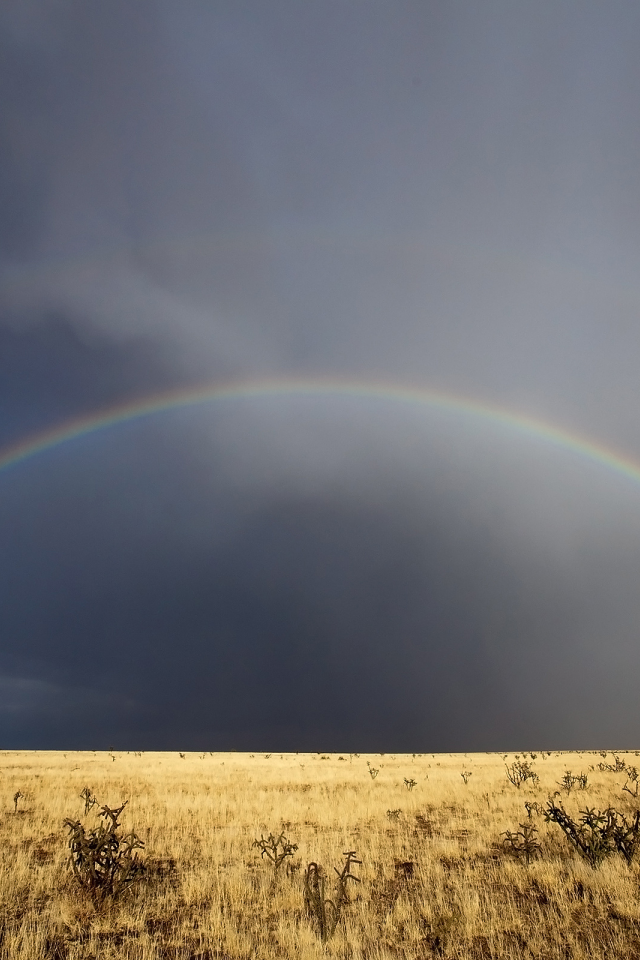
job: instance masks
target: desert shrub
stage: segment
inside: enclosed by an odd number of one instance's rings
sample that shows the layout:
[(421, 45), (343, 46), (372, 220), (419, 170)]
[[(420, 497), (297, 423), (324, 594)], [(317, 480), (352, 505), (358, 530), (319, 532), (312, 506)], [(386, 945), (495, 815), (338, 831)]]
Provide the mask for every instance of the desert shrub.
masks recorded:
[(17, 813), (18, 803), (20, 799), (26, 796), (19, 790), (13, 795), (14, 809), (14, 813)]
[(341, 872), (334, 868), (338, 878), (335, 888), (335, 896), (333, 900), (325, 898), (326, 876), (323, 868), (314, 862), (308, 864), (304, 879), (304, 903), (306, 915), (315, 920), (321, 940), (325, 942), (333, 936), (340, 920), (342, 908), (349, 902), (347, 890), (347, 883), (349, 879), (360, 883), (359, 878), (350, 873), (352, 865), (362, 863), (356, 857), (355, 851), (348, 851), (343, 854), (346, 860)]
[(145, 868), (135, 851), (145, 846), (133, 831), (124, 837), (118, 835), (119, 817), (129, 801), (125, 801), (118, 809), (111, 809), (106, 805), (101, 807), (100, 817), (105, 821), (88, 832), (81, 822), (66, 818), (64, 824), (69, 830), (68, 844), (70, 848), (69, 864), (77, 882), (97, 903), (109, 898), (115, 899), (143, 876)]
[(371, 767), (370, 763), (371, 762), (367, 761), (367, 764), (371, 778), (374, 779), (378, 776), (379, 772), (379, 769)]
[(615, 852), (619, 852), (629, 865), (637, 850), (640, 839), (640, 810), (636, 812), (630, 824), (624, 815), (610, 807), (603, 811), (587, 808), (580, 812), (580, 819), (576, 822), (568, 815), (562, 806), (555, 805), (553, 801), (549, 799), (544, 816), (547, 822), (556, 822), (582, 857), (594, 868), (598, 867), (605, 857)]
[(470, 776), (471, 778), (472, 772), (470, 771), (462, 771), (461, 774), (460, 774), (465, 784), (466, 785), (469, 781)]
[(557, 783), (569, 794), (573, 786), (577, 785), (582, 790), (586, 789), (588, 779), (586, 774), (582, 773), (578, 775), (572, 775), (569, 770), (566, 770), (562, 780)]
[(279, 836), (275, 837), (271, 832), (266, 840), (261, 834), (261, 838), (254, 841), (251, 847), (259, 847), (261, 851), (261, 858), (267, 857), (273, 864), (276, 874), (283, 861), (288, 857), (292, 857), (298, 848), (298, 845), (290, 842), (285, 836), (284, 832), (281, 832)]
[[(604, 762), (598, 763), (598, 768), (602, 771), (614, 772), (616, 773), (626, 771), (626, 762), (616, 755), (614, 755), (614, 764), (609, 764)], [(606, 758), (606, 753), (604, 755)]]
[(520, 823), (521, 830), (514, 833), (510, 831), (506, 831), (502, 834), (505, 838), (502, 845), (511, 853), (519, 859), (525, 861), (528, 866), (531, 861), (539, 852), (541, 848), (536, 839), (537, 828), (532, 823)]
[(640, 840), (640, 812), (637, 809), (630, 824), (622, 813), (616, 813), (616, 822), (614, 830), (614, 840), (617, 850), (625, 859), (629, 865), (634, 857), (638, 848)]
[(98, 803), (97, 799), (93, 795), (91, 790), (87, 785), (80, 794), (80, 798), (84, 801), (85, 807), (85, 815), (87, 815), (93, 807)]
[(535, 785), (539, 780), (538, 775), (532, 770), (531, 765), (528, 761), (520, 760), (516, 760), (509, 766), (505, 764), (508, 780), (519, 789), (522, 784), (530, 779)]
[(417, 781), (413, 780), (415, 779), (410, 779), (404, 778), (404, 783), (406, 788), (410, 791), (417, 785)]
[[(638, 789), (640, 784), (638, 771), (636, 767), (631, 766), (627, 766), (626, 770), (627, 778), (625, 785), (623, 787), (623, 791), (630, 793), (633, 797), (638, 797)], [(633, 789), (629, 786), (630, 782), (634, 784)]]

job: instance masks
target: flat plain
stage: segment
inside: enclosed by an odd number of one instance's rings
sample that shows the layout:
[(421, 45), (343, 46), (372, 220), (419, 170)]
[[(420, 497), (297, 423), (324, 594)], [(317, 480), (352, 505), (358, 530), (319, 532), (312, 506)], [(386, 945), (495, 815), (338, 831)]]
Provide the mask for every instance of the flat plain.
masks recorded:
[[(631, 820), (640, 803), (625, 786), (634, 788), (621, 765), (637, 763), (638, 752), (574, 752), (540, 751), (523, 754), (299, 754), (68, 752), (0, 752), (1, 795), (0, 956), (9, 960), (108, 960), (234, 960), (327, 957), (380, 960), (527, 958), (640, 958), (640, 867), (613, 853), (594, 870), (556, 825), (539, 813), (550, 797), (577, 821), (580, 810), (613, 807)], [(70, 869), (67, 818), (82, 821), (89, 830), (99, 824), (98, 806), (86, 814), (80, 794), (85, 787), (110, 808), (129, 800), (121, 816), (122, 834), (134, 831), (144, 842), (145, 875), (115, 900), (97, 904), (80, 886)], [(349, 850), (359, 859), (334, 934), (323, 943), (316, 918), (304, 904), (304, 874), (310, 861), (320, 865), (326, 877), (326, 896), (335, 900), (334, 885)], [(540, 848), (529, 863), (509, 852), (504, 833), (521, 831), (520, 823), (535, 827)], [(297, 848), (276, 871), (253, 841), (282, 834)], [(524, 760), (540, 778), (515, 787), (507, 778), (507, 767)], [(566, 771), (587, 777), (586, 786), (562, 787)]]

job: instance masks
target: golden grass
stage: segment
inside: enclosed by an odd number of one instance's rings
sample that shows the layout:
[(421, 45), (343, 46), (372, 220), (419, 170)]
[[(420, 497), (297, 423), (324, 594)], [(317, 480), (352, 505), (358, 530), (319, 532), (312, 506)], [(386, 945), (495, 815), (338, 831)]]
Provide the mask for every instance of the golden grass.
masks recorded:
[[(640, 958), (639, 869), (615, 854), (594, 871), (571, 849), (558, 827), (535, 815), (543, 855), (528, 867), (502, 852), (500, 834), (526, 820), (525, 799), (544, 803), (566, 771), (589, 773), (588, 788), (562, 795), (567, 812), (612, 805), (628, 816), (637, 803), (622, 787), (625, 775), (598, 771), (598, 753), (556, 753), (535, 759), (541, 783), (516, 789), (507, 780), (502, 755), (285, 755), (129, 753), (101, 753), (5, 752), (0, 754), (2, 793), (0, 899), (1, 957), (12, 960), (129, 958), (133, 960), (241, 960), (292, 957), (311, 960), (322, 957), (423, 960), (427, 958)], [(65, 816), (93, 825), (96, 811), (85, 817), (80, 792), (88, 784), (100, 801), (113, 807), (129, 797), (122, 819), (123, 831), (135, 830), (146, 843), (147, 878), (120, 900), (99, 910), (77, 887), (67, 868)], [(325, 946), (303, 910), (303, 871), (308, 861), (318, 861), (333, 878), (346, 850), (356, 850), (363, 865), (354, 869), (362, 883), (349, 885), (351, 898), (335, 935)], [(272, 867), (251, 844), (262, 833), (279, 832), (284, 822), (286, 835), (299, 849), (274, 882)], [(395, 861), (415, 863), (414, 876), (405, 879), (395, 869)], [(19, 790), (25, 795), (14, 814), (13, 795)], [(374, 781), (368, 772), (367, 761), (381, 772)], [(636, 754), (619, 753), (633, 766)], [(387, 811), (400, 809), (398, 820), (388, 818)], [(467, 786), (459, 774), (472, 770)], [(404, 778), (418, 782), (408, 791)]]

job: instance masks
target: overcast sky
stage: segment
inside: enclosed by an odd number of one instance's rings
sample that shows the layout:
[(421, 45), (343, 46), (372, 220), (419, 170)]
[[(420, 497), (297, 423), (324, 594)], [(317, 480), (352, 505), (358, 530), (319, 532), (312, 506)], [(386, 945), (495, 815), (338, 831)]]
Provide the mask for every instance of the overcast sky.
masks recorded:
[[(0, 448), (73, 417), (174, 387), (260, 378), (325, 377), (439, 391), (542, 420), (640, 463), (640, 8), (636, 0), (486, 0), (269, 0), (2, 0), (0, 15)], [(640, 746), (640, 481), (486, 418), (375, 398), (334, 396), (238, 399), (133, 420), (43, 452), (0, 473), (0, 747), (35, 748), (453, 751)]]

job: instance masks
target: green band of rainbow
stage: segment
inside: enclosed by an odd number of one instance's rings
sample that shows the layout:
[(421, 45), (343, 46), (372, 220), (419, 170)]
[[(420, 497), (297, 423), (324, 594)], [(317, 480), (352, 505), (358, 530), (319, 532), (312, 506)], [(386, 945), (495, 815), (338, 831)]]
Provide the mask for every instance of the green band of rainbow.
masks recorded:
[(21, 440), (0, 451), (0, 472), (69, 441), (119, 424), (168, 411), (191, 407), (224, 400), (242, 400), (292, 396), (376, 399), (402, 404), (426, 406), (430, 408), (481, 419), (556, 446), (585, 458), (640, 484), (640, 464), (599, 444), (532, 417), (518, 414), (497, 406), (437, 391), (401, 387), (382, 382), (304, 378), (273, 378), (269, 379), (239, 380), (165, 392), (114, 406), (73, 419)]

